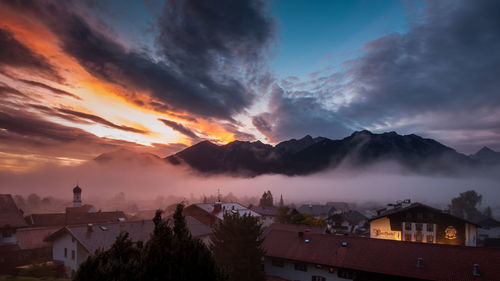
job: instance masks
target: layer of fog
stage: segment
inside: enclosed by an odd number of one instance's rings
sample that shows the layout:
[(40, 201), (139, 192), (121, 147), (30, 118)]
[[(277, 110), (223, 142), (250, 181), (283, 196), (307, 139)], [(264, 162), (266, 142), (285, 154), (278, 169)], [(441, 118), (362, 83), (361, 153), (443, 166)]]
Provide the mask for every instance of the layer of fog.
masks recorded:
[(496, 176), (487, 177), (474, 174), (468, 175), (464, 172), (457, 176), (445, 175), (426, 176), (399, 172), (395, 164), (382, 164), (364, 170), (337, 169), (307, 176), (264, 175), (252, 178), (242, 178), (227, 176), (215, 176), (197, 175), (187, 169), (161, 163), (112, 163), (102, 164), (92, 162), (76, 167), (49, 167), (42, 170), (24, 174), (0, 174), (0, 193), (8, 193), (26, 196), (34, 192), (43, 197), (49, 196), (65, 200), (69, 205), (72, 198), (72, 188), (78, 183), (83, 189), (83, 198), (89, 202), (97, 202), (103, 210), (112, 208), (109, 204), (122, 192), (128, 202), (136, 202), (140, 208), (152, 209), (162, 205), (184, 200), (189, 202), (200, 201), (203, 196), (215, 196), (219, 191), (223, 194), (231, 193), (246, 202), (255, 202), (265, 190), (271, 190), (277, 201), (282, 194), (286, 203), (324, 203), (330, 201), (342, 201), (360, 204), (372, 203), (381, 205), (408, 198), (414, 202), (418, 201), (438, 207), (445, 208), (452, 198), (467, 190), (473, 189), (484, 196), (482, 206), (491, 206), (497, 214), (500, 210), (500, 182)]

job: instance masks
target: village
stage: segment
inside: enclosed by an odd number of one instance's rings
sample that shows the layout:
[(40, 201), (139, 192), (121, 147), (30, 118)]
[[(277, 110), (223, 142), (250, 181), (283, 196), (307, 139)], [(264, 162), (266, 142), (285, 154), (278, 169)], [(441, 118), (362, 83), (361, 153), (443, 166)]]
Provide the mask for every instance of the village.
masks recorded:
[[(389, 204), (385, 207), (374, 210), (355, 210), (347, 202), (329, 202), (322, 204), (285, 205), (282, 195), (276, 203), (270, 190), (262, 195), (258, 205), (245, 206), (237, 202), (223, 202), (219, 196), (214, 202), (195, 203), (184, 206), (182, 213), (191, 236), (209, 246), (214, 229), (229, 215), (257, 218), (262, 233), (260, 237), (265, 254), (262, 263), (267, 280), (311, 280), (315, 281), (338, 280), (451, 280), (456, 276), (465, 276), (470, 280), (497, 280), (500, 276), (498, 261), (500, 257), (500, 223), (491, 217), (481, 217), (481, 222), (472, 221), (418, 202), (412, 202), (408, 199)], [(84, 204), (83, 189), (77, 185), (72, 189), (73, 203), (62, 213), (41, 213), (25, 214), (17, 205), (11, 194), (0, 194), (0, 276), (29, 274), (34, 266), (50, 265), (52, 276), (70, 278), (74, 276), (81, 264), (98, 250), (109, 249), (121, 233), (127, 233), (132, 242), (147, 242), (156, 227), (153, 221), (156, 210), (138, 210), (132, 214), (121, 211), (102, 211), (89, 204)], [(164, 220), (172, 217), (172, 210), (162, 210)]]

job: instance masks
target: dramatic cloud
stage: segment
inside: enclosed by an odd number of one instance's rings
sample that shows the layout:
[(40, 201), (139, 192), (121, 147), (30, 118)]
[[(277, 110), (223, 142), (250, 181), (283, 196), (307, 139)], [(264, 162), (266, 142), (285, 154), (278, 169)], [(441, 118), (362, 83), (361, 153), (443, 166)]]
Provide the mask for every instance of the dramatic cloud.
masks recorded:
[(43, 56), (32, 51), (14, 37), (14, 34), (8, 30), (4, 29), (0, 27), (0, 70), (5, 71), (5, 67), (16, 67), (24, 69), (37, 74), (47, 79), (58, 81), (64, 81), (62, 79), (54, 68)]
[(191, 130), (182, 125), (182, 124), (174, 122), (169, 120), (163, 119), (158, 119), (162, 122), (167, 126), (171, 128), (176, 131), (180, 132), (181, 133), (189, 138), (193, 139), (195, 141), (199, 140), (199, 137)]
[[(368, 128), (372, 130), (396, 130), (403, 133), (417, 133), (436, 138), (465, 152), (472, 152), (482, 147), (476, 142), (487, 137), (489, 145), (500, 150), (500, 138), (500, 96), (497, 91), (500, 87), (500, 57), (497, 52), (500, 48), (500, 1), (428, 1), (422, 18), (414, 24), (408, 32), (403, 34), (390, 34), (367, 43), (364, 47), (362, 56), (344, 63), (343, 71), (320, 77), (317, 72), (311, 81), (299, 81), (295, 79), (284, 79), (281, 84), (289, 94), (285, 95), (275, 95), (271, 100), (271, 112), (254, 117), (254, 124), (260, 131), (271, 139), (292, 137), (297, 134), (318, 131), (323, 135), (328, 133), (328, 129), (346, 126), (355, 129)], [(326, 133), (320, 132), (323, 127)]]
[(61, 41), (61, 46), (66, 53), (72, 56), (90, 73), (100, 79), (120, 85), (132, 96), (137, 92), (149, 92), (164, 108), (175, 111), (189, 112), (197, 115), (231, 120), (231, 116), (249, 106), (253, 100), (254, 94), (251, 88), (257, 78), (253, 76), (255, 68), (273, 35), (271, 22), (266, 14), (265, 5), (259, 1), (167, 1), (162, 14), (158, 20), (159, 35), (157, 40), (162, 59), (155, 59), (140, 51), (130, 50), (106, 34), (96, 30), (68, 4), (32, 1), (12, 4), (24, 11), (29, 11), (44, 22)]
[(23, 79), (17, 79), (20, 81), (27, 84), (38, 87), (48, 90), (53, 93), (59, 95), (68, 96), (74, 98), (78, 100), (81, 100), (81, 98), (73, 94), (63, 90), (55, 88), (40, 82)]
[(308, 134), (315, 136), (320, 136), (336, 138), (345, 136), (352, 131), (346, 126), (345, 121), (339, 118), (335, 113), (324, 108), (315, 97), (294, 97), (294, 93), (288, 93), (278, 86), (275, 85), (272, 91), (269, 104), (270, 108), (270, 113), (264, 113), (253, 117), (253, 125), (272, 142), (277, 142), (292, 138), (300, 138)]
[(80, 112), (68, 109), (59, 109), (59, 113), (60, 112), (71, 115), (81, 118), (85, 119), (90, 120), (96, 123), (102, 124), (109, 127), (117, 129), (131, 132), (135, 133), (146, 134), (147, 132), (145, 131), (130, 127), (122, 125), (117, 125), (101, 117), (94, 115), (82, 112)]

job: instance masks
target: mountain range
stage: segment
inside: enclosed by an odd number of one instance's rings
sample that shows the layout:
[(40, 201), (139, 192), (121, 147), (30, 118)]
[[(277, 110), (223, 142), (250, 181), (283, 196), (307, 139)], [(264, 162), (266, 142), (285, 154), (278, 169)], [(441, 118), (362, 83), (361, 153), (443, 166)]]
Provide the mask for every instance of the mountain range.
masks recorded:
[[(274, 146), (260, 142), (236, 141), (223, 145), (218, 145), (208, 141), (203, 141), (165, 158), (163, 160), (173, 165), (186, 165), (199, 172), (209, 174), (229, 174), (243, 176), (255, 176), (264, 174), (304, 175), (342, 166), (359, 169), (384, 161), (396, 162), (410, 171), (420, 173), (452, 173), (464, 167), (474, 167), (484, 165), (500, 164), (500, 153), (485, 147), (473, 155), (464, 155), (432, 139), (426, 139), (414, 134), (408, 135), (400, 135), (395, 132), (376, 134), (365, 130), (355, 132), (351, 135), (343, 139), (335, 140), (323, 137), (314, 138), (308, 135), (300, 139), (293, 139), (282, 142)], [(106, 162), (118, 156), (122, 157), (124, 153), (110, 152), (101, 155), (94, 159), (99, 162)], [(151, 154), (137, 153), (137, 157), (145, 161), (158, 158)], [(126, 153), (128, 159), (132, 157), (130, 153)]]

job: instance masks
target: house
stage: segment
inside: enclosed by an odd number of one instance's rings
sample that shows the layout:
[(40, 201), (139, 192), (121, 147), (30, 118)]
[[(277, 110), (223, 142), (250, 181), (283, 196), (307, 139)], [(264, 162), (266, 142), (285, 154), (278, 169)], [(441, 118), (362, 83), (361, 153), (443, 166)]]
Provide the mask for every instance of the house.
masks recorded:
[(46, 238), (46, 241), (53, 242), (52, 246), (53, 260), (64, 263), (66, 275), (70, 276), (77, 270), (79, 266), (89, 255), (94, 253), (98, 249), (108, 249), (115, 241), (121, 232), (125, 231), (129, 233), (129, 238), (134, 242), (147, 240), (154, 229), (154, 225), (152, 221), (138, 221), (134, 222), (111, 223), (97, 224), (93, 224), (72, 226), (65, 226)]
[(478, 223), (482, 226), (478, 230), (478, 245), (486, 247), (493, 247), (500, 248), (500, 222), (490, 217), (491, 218), (486, 218)]
[(264, 270), (269, 277), (290, 280), (308, 281), (313, 280), (327, 281), (338, 280), (382, 280), (386, 281), (399, 280), (461, 280), (465, 281), (500, 280), (500, 268), (498, 264), (500, 257), (500, 250), (496, 249), (421, 243), (417, 243), (349, 236), (341, 236), (289, 230), (282, 228), (272, 228), (265, 237), (262, 245), (266, 252), (264, 259)]
[(269, 226), (274, 223), (275, 219), (275, 218), (278, 214), (278, 210), (279, 208), (274, 206), (270, 207), (266, 206), (252, 206), (250, 209), (255, 212), (259, 214), (261, 217), (261, 222), (262, 226), (266, 227)]
[[(71, 276), (78, 268), (81, 263), (98, 249), (108, 250), (121, 232), (128, 232), (130, 239), (134, 242), (142, 241), (146, 243), (154, 229), (154, 225), (152, 220), (143, 221), (123, 222), (115, 223), (93, 224), (73, 226), (65, 226), (47, 237), (46, 241), (53, 243), (52, 246), (53, 260), (64, 263), (65, 271), (67, 276)], [(206, 243), (208, 243), (212, 230), (195, 219), (191, 217), (185, 217), (187, 226), (192, 236), (201, 240)]]
[(183, 211), (184, 216), (190, 216), (194, 218), (204, 224), (210, 227), (214, 227), (217, 223), (223, 221), (224, 217), (224, 214), (238, 214), (242, 216), (246, 214), (260, 219), (261, 215), (245, 207), (240, 204), (235, 202), (227, 203), (223, 203), (219, 201), (214, 203), (202, 203), (194, 204), (187, 206)]
[(414, 203), (406, 206), (399, 205), (393, 206), (387, 210), (383, 211), (379, 211), (379, 215), (370, 219), (370, 237), (372, 238), (430, 243), (470, 246), (476, 246), (477, 232), (478, 224), (463, 219), (443, 212), (442, 211), (420, 203)]
[(326, 219), (334, 215), (337, 211), (335, 207), (331, 205), (306, 204), (299, 207), (297, 210), (299, 213), (304, 214), (310, 215), (315, 218), (322, 219)]
[(27, 226), (27, 225), (23, 218), (23, 211), (19, 210), (13, 198), (10, 194), (0, 194), (0, 245), (17, 244), (17, 238), (16, 231), (18, 228)]
[(330, 223), (329, 226), (330, 233), (345, 234), (349, 234), (362, 235), (369, 234), (368, 218), (359, 212), (355, 210), (349, 210), (344, 212), (335, 214), (329, 218)]
[(125, 214), (121, 211), (104, 212), (96, 211), (95, 207), (91, 205), (82, 205), (82, 189), (78, 185), (73, 188), (73, 207), (67, 207), (65, 213), (32, 214), (28, 215), (25, 219), (26, 223), (31, 227), (45, 227), (56, 226), (75, 225), (93, 223), (111, 223), (126, 220)]
[(52, 250), (51, 244), (43, 241), (43, 239), (58, 229), (53, 227), (29, 228), (23, 218), (23, 213), (18, 208), (10, 194), (0, 194), (0, 273), (5, 274), (10, 274), (14, 273), (17, 266), (28, 264), (34, 261), (45, 260), (50, 259)]

